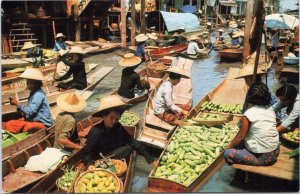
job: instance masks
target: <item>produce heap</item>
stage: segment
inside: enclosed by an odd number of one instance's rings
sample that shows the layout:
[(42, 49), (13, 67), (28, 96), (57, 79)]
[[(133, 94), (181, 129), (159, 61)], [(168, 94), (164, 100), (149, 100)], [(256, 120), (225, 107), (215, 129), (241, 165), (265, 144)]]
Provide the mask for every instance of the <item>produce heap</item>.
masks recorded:
[(1, 130), (2, 132), (2, 141), (3, 141), (9, 138), (10, 136), (5, 130)]
[(154, 173), (153, 172), (154, 177), (164, 178), (184, 185), (188, 186), (212, 163), (221, 153), (232, 140), (236, 135), (239, 129), (236, 125), (226, 124), (221, 128), (223, 129), (212, 127), (207, 127), (203, 125), (185, 126), (181, 128), (178, 128), (172, 137), (170, 142), (164, 152), (159, 162), (159, 165)]
[(242, 114), (243, 105), (241, 104), (227, 104), (223, 103), (211, 102), (205, 101), (201, 106), (201, 110), (204, 111), (202, 110), (212, 111), (228, 113), (238, 114)]
[(64, 173), (64, 175), (63, 176), (59, 178), (57, 183), (59, 188), (63, 189), (68, 191), (75, 177), (77, 172), (76, 171), (73, 167), (69, 168), (67, 167), (63, 169)]
[(125, 111), (122, 115), (119, 121), (122, 125), (128, 126), (132, 126), (136, 125), (139, 120), (138, 114), (137, 116), (135, 113), (129, 111)]
[(221, 121), (226, 119), (225, 117), (218, 114), (208, 113), (203, 113), (205, 114), (200, 114), (198, 115), (194, 118), (191, 120), (198, 121)]
[(299, 142), (299, 130), (297, 127), (293, 132), (289, 131), (291, 132), (283, 133), (283, 137), (291, 141), (295, 142)]

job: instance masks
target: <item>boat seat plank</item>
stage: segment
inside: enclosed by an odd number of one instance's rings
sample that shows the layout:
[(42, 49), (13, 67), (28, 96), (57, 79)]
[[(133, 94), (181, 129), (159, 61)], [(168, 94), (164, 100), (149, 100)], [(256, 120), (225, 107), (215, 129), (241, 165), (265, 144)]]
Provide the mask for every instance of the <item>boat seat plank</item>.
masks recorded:
[(150, 112), (150, 114), (146, 115), (146, 124), (148, 124), (158, 127), (163, 128), (170, 131), (174, 129), (176, 127), (174, 126), (173, 126), (163, 121), (159, 118), (153, 114), (153, 110), (149, 110)]
[(232, 165), (232, 167), (244, 171), (270, 177), (287, 180), (290, 181), (295, 181), (299, 180), (299, 162), (297, 159), (293, 158), (289, 158), (289, 154), (292, 150), (281, 145), (280, 148), (280, 153), (275, 164), (270, 166), (251, 166), (247, 165), (237, 164)]
[(143, 132), (139, 138), (138, 137), (138, 141), (139, 141), (151, 144), (160, 148), (164, 148), (167, 142), (168, 134), (164, 132), (156, 130), (146, 127), (144, 127)]

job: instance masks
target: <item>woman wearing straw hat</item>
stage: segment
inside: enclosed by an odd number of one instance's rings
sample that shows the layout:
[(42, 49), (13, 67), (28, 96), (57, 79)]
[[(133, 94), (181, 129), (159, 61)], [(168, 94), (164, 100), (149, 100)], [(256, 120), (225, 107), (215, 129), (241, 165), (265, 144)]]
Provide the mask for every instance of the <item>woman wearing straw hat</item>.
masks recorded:
[(57, 104), (60, 109), (64, 111), (60, 113), (59, 113), (57, 117), (56, 118), (55, 135), (55, 139), (54, 146), (56, 148), (63, 149), (67, 151), (78, 150), (82, 148), (83, 147), (79, 145), (78, 132), (76, 126), (76, 122), (74, 116), (74, 114), (79, 112), (83, 110), (86, 106), (86, 101), (80, 96), (75, 93), (67, 93), (60, 95), (57, 99)]
[(42, 58), (43, 56), (43, 50), (38, 46), (41, 44), (34, 44), (31, 42), (25, 42), (23, 47), (21, 49), (22, 51), (26, 51), (27, 52), (26, 57), (29, 58), (34, 58), (33, 66), (35, 67), (44, 66), (44, 62)]
[(135, 38), (137, 42), (137, 44), (136, 55), (142, 59), (142, 61), (146, 61), (148, 58), (145, 52), (145, 48), (146, 40), (148, 40), (148, 36), (147, 36), (144, 34), (140, 34), (135, 37)]
[(64, 40), (65, 36), (64, 37), (63, 33), (58, 33), (56, 36), (55, 45), (53, 49), (53, 51), (56, 51), (57, 52), (61, 50), (66, 50), (68, 49), (66, 44)]
[(199, 40), (199, 37), (195, 35), (192, 35), (192, 36), (188, 38), (189, 44), (188, 43), (187, 54), (190, 55), (195, 56), (200, 53), (204, 51), (204, 49), (200, 49), (198, 46), (197, 40)]
[(134, 93), (134, 89), (136, 88), (139, 90), (146, 90), (150, 89), (150, 85), (147, 81), (146, 83), (142, 85), (140, 79), (139, 75), (134, 70), (140, 65), (141, 61), (141, 59), (133, 54), (134, 53), (128, 53), (124, 55), (124, 57), (119, 62), (119, 66), (125, 67), (122, 71), (121, 85), (120, 86), (117, 92), (120, 96), (124, 98), (123, 100), (126, 101), (138, 95)]
[(216, 43), (219, 44), (224, 44), (224, 35), (223, 34), (224, 30), (223, 29), (219, 29), (218, 31), (219, 33), (217, 37), (216, 38)]
[(231, 40), (231, 46), (239, 47), (240, 45), (239, 37), (239, 33), (236, 31), (232, 33)]
[(81, 90), (87, 87), (87, 80), (84, 61), (83, 63), (82, 59), (86, 56), (81, 48), (77, 46), (75, 46), (71, 48), (71, 50), (62, 56), (61, 59), (66, 65), (70, 67), (66, 74), (56, 80), (56, 81), (61, 81), (66, 79), (73, 75), (73, 80), (63, 83), (64, 82), (59, 82), (58, 85), (59, 88), (68, 89), (72, 89), (72, 88)]
[(184, 69), (179, 67), (173, 66), (166, 71), (169, 72), (169, 80), (166, 81), (162, 83), (157, 92), (154, 102), (154, 114), (162, 120), (173, 125), (181, 125), (181, 121), (180, 121), (183, 117), (188, 115), (188, 107), (184, 105), (175, 105), (173, 99), (172, 94), (173, 96), (173, 86), (175, 86), (179, 83), (181, 78), (188, 78), (190, 77), (186, 74)]
[(111, 96), (106, 96), (100, 99), (100, 103), (97, 112), (93, 115), (103, 117), (103, 121), (90, 129), (86, 142), (83, 155), (83, 160), (86, 168), (87, 167), (94, 162), (93, 161), (99, 159), (99, 153), (103, 153), (105, 155), (115, 155), (113, 156), (120, 159), (128, 156), (133, 149), (144, 156), (147, 162), (156, 165), (156, 161), (154, 159), (145, 149), (141, 143), (136, 140), (129, 134), (126, 131), (120, 123), (118, 122), (120, 118), (124, 111), (131, 106), (121, 100), (118, 95), (109, 95)]
[(17, 106), (17, 109), (23, 113), (24, 117), (18, 120), (14, 120), (8, 121), (5, 125), (5, 129), (13, 133), (28, 132), (33, 132), (42, 129), (46, 127), (50, 127), (53, 123), (50, 109), (47, 98), (44, 92), (41, 88), (43, 79), (45, 80), (43, 75), (40, 69), (34, 68), (28, 68), (18, 77), (22, 78), (26, 78), (27, 88), (30, 92), (30, 95), (28, 99), (28, 105), (26, 106), (21, 104), (14, 98), (10, 96), (10, 104)]
[(146, 41), (146, 45), (149, 46), (157, 46), (157, 42), (155, 41), (159, 38), (158, 37), (156, 33), (147, 33), (149, 34), (145, 34), (147, 35), (149, 39), (147, 40)]

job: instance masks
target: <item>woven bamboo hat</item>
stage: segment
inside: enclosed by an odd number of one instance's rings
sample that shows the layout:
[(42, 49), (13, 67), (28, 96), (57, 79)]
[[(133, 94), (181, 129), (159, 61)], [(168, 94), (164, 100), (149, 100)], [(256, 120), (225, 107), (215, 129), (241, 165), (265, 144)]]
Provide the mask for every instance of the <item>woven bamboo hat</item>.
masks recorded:
[(155, 33), (148, 34), (148, 37), (153, 40), (157, 40), (158, 38), (157, 34), (156, 33)]
[(219, 29), (218, 32), (224, 32), (224, 30), (223, 29)]
[(141, 58), (136, 56), (135, 57), (133, 53), (128, 53), (126, 54), (125, 54), (123, 58), (119, 61), (119, 65), (125, 67), (130, 67), (135, 66), (141, 63)]
[(135, 37), (135, 38), (137, 42), (143, 42), (147, 40), (148, 38), (149, 37), (144, 34), (140, 34)]
[(41, 44), (33, 44), (33, 43), (29, 41), (30, 42), (25, 42), (23, 47), (20, 49), (24, 50), (28, 49), (33, 48), (40, 45)]
[(77, 46), (74, 46), (66, 53), (67, 55), (72, 54), (79, 54), (83, 56), (84, 57), (88, 56), (86, 54), (81, 47)]
[(207, 22), (206, 25), (211, 26), (212, 25), (211, 22)]
[(232, 38), (238, 38), (240, 35), (238, 32), (233, 32)]
[[(249, 76), (253, 75), (254, 67), (254, 65), (246, 65), (244, 66), (243, 66), (240, 72), (239, 73), (239, 74), (235, 79), (243, 78)], [(257, 70), (257, 74), (263, 74), (268, 73), (263, 71), (262, 71), (259, 67)]]
[(120, 108), (124, 110), (128, 109), (132, 105), (125, 103), (127, 102), (122, 101), (118, 95), (108, 95), (110, 96), (106, 96), (100, 99), (99, 106), (97, 112), (93, 114), (95, 116), (99, 115), (102, 111), (113, 108)]
[(45, 76), (44, 78), (43, 74), (41, 70), (37, 68), (33, 68), (30, 67), (26, 68), (26, 70), (19, 76), (17, 77), (28, 79), (37, 80), (41, 81), (45, 80)]
[(198, 40), (199, 38), (199, 37), (195, 35), (191, 35), (193, 36), (188, 37), (189, 42), (190, 41), (194, 40)]
[(182, 36), (177, 32), (176, 31), (173, 35), (173, 37), (177, 37)]
[(69, 93), (61, 94), (57, 99), (57, 104), (61, 110), (62, 109), (64, 111), (74, 113), (82, 111), (86, 106), (86, 101), (79, 95), (73, 92), (74, 93)]
[(63, 33), (58, 33), (55, 38), (56, 38), (56, 39), (61, 37), (64, 38), (65, 38), (65, 34), (64, 36)]
[(186, 79), (190, 78), (190, 77), (183, 68), (175, 66), (173, 66), (166, 70), (166, 72), (168, 72), (173, 73), (181, 75), (182, 78), (186, 78)]

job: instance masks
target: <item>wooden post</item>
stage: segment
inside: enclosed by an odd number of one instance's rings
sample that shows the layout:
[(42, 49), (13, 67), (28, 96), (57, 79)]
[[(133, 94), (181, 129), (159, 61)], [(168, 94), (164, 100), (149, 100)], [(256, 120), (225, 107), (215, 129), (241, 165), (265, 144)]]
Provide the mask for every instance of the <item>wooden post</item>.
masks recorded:
[(135, 6), (136, 0), (131, 0), (131, 46), (135, 46), (135, 41), (136, 25), (135, 27), (136, 21), (136, 10)]
[(257, 19), (258, 37), (258, 43), (256, 53), (255, 63), (253, 75), (252, 79), (252, 83), (255, 83), (256, 81), (257, 70), (259, 62), (260, 49), (262, 40), (262, 36), (264, 21), (265, 16), (264, 9), (265, 11), (264, 6), (265, 8), (263, 0), (258, 0), (258, 4), (257, 4), (259, 9), (257, 9)]
[(121, 44), (124, 49), (126, 46), (126, 15), (125, 4), (125, 0), (121, 0)]
[(56, 31), (55, 26), (55, 22), (56, 21), (52, 20), (52, 26), (54, 39), (55, 42), (56, 36)]
[(144, 33), (146, 32), (146, 28), (145, 17), (145, 0), (141, 0), (141, 32)]
[(90, 18), (89, 25), (89, 40), (92, 41), (93, 39), (93, 18)]
[(250, 54), (250, 36), (251, 28), (253, 20), (252, 18), (253, 16), (253, 12), (254, 0), (248, 0), (247, 3), (246, 11), (245, 26), (244, 36), (243, 51), (243, 61), (244, 63), (246, 59)]
[(79, 17), (77, 22), (76, 20), (75, 27), (75, 41), (80, 41), (81, 39), (81, 21)]

